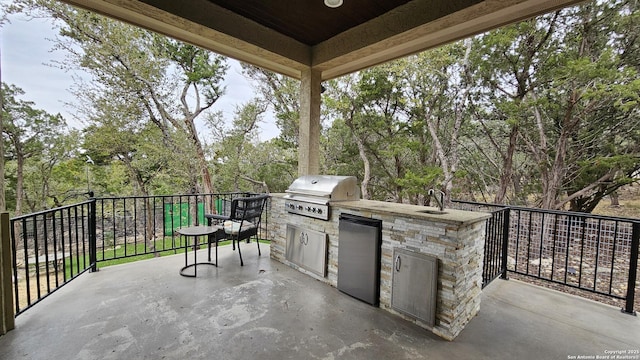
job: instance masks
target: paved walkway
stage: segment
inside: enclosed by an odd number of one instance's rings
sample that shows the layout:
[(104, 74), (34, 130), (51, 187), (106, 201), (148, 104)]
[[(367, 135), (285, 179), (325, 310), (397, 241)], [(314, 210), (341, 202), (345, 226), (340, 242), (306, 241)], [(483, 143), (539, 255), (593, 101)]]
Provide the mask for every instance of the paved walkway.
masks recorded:
[(0, 359), (395, 359), (585, 359), (589, 358), (640, 359), (640, 319), (620, 312), (617, 308), (515, 281), (496, 280), (484, 291), (480, 313), (453, 342), (445, 341), (418, 327), (378, 308), (372, 307), (269, 258), (268, 247), (259, 258), (254, 244), (243, 245), (244, 267), (240, 267), (237, 255), (228, 247), (220, 247), (220, 268), (200, 267), (197, 278), (186, 278), (177, 274), (185, 259), (180, 255), (103, 268), (99, 272), (83, 275), (16, 319), (16, 329), (0, 338)]

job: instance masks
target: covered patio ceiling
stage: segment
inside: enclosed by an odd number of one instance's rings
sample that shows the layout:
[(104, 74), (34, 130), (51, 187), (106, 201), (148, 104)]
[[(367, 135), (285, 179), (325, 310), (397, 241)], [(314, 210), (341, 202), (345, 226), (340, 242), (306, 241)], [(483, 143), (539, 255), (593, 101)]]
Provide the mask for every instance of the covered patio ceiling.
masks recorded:
[(67, 3), (81, 7), (188, 42), (226, 56), (299, 79), (306, 70), (318, 71), (322, 81), (343, 75), (457, 40), (511, 23), (581, 2), (577, 0), (345, 0), (341, 7), (329, 8), (320, 0), (63, 0)]

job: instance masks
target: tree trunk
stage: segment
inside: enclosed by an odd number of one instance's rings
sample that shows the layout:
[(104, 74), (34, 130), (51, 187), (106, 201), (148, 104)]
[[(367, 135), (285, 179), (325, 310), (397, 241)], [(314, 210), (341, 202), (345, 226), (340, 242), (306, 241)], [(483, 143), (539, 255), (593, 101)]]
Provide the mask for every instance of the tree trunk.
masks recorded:
[(17, 166), (16, 173), (16, 200), (15, 215), (13, 216), (18, 216), (22, 215), (23, 202), (24, 186), (24, 164), (25, 160), (23, 155), (22, 148), (18, 142), (13, 145), (15, 146)]
[[(470, 84), (460, 83), (461, 88), (460, 101), (457, 105), (454, 114), (455, 117), (448, 142), (449, 147), (446, 152), (437, 131), (439, 127), (433, 120), (431, 116), (425, 119), (435, 148), (435, 153), (440, 163), (444, 178), (441, 184), (441, 190), (445, 193), (444, 202), (449, 203), (451, 199), (451, 194), (453, 187), (453, 181), (459, 162), (459, 133), (464, 121), (465, 114), (468, 108), (467, 103), (470, 88)], [(464, 42), (466, 47), (465, 55), (462, 61), (462, 66), (464, 77), (469, 80), (469, 58), (473, 42), (468, 39)]]
[(613, 191), (609, 196), (610, 196), (610, 206), (612, 207), (616, 207), (620, 206), (619, 199), (619, 195), (617, 191)]
[(155, 229), (153, 225), (155, 222), (153, 218), (153, 210), (148, 195), (145, 195), (144, 200), (144, 204), (146, 211), (146, 232), (148, 239), (147, 238), (149, 245), (149, 249), (154, 252), (155, 258), (161, 256), (155, 250), (155, 246), (156, 234)]
[[(185, 120), (188, 131), (196, 150), (197, 160), (200, 167), (200, 171), (202, 179), (203, 191), (206, 194), (213, 194), (214, 190), (208, 165), (202, 145), (195, 128), (194, 122), (193, 118)], [(215, 214), (217, 213), (213, 202), (210, 197), (207, 197), (205, 207), (207, 213)]]
[(509, 187), (512, 183), (513, 177), (513, 157), (515, 153), (516, 149), (516, 143), (518, 132), (518, 126), (513, 126), (510, 133), (509, 138), (509, 144), (506, 152), (503, 156), (503, 168), (502, 173), (499, 180), (499, 186), (493, 203), (500, 204), (504, 204), (505, 202), (507, 192)]
[(361, 139), (360, 139), (354, 134), (354, 138), (356, 142), (359, 152), (360, 157), (363, 161), (364, 171), (363, 179), (361, 185), (361, 194), (363, 199), (370, 199), (370, 195), (368, 191), (368, 188), (371, 176), (371, 167), (370, 162), (366, 154), (366, 150), (365, 149), (364, 144)]
[(355, 127), (353, 123), (353, 119), (355, 112), (354, 106), (352, 107), (349, 112), (347, 116), (345, 116), (345, 123), (350, 130), (354, 140), (357, 145), (360, 158), (363, 162), (364, 172), (362, 181), (361, 186), (361, 195), (363, 199), (370, 199), (370, 195), (368, 191), (368, 187), (371, 179), (371, 165), (369, 160), (367, 156), (367, 153), (363, 139), (360, 138), (356, 131)]
[[(394, 155), (395, 175), (397, 179), (403, 178), (405, 175), (404, 165), (401, 158), (397, 155)], [(403, 203), (404, 201), (403, 191), (403, 187), (398, 184), (395, 186), (395, 190), (396, 202), (399, 203)]]

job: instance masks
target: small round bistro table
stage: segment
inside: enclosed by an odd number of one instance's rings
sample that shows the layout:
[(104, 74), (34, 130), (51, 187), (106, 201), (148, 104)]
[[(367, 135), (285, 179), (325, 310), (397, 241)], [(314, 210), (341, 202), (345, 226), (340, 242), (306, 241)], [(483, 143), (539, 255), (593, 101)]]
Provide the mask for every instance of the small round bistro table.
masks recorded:
[[(197, 238), (201, 236), (210, 236), (216, 233), (222, 229), (217, 226), (206, 226), (198, 225), (178, 229), (176, 232), (186, 238), (185, 243), (185, 266), (181, 268), (180, 275), (187, 277), (196, 277), (197, 273), (197, 265), (212, 265), (217, 267), (217, 264), (212, 262), (197, 262), (197, 251), (194, 245), (194, 262), (191, 264), (188, 263), (188, 258), (187, 254), (189, 246), (189, 238), (193, 238), (197, 240), (193, 242), (196, 246), (198, 243)], [(192, 267), (194, 268), (193, 274), (184, 273), (185, 270)]]

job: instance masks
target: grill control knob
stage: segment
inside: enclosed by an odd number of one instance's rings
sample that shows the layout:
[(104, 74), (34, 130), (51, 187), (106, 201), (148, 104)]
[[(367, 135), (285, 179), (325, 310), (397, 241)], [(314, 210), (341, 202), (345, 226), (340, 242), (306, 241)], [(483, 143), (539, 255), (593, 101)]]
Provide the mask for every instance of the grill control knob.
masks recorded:
[(303, 206), (302, 205), (298, 205), (297, 208), (299, 210), (303, 210)]
[(318, 208), (317, 211), (318, 214), (322, 214), (323, 213), (322, 209)]
[(306, 209), (306, 211), (311, 211), (311, 207), (309, 206), (307, 206)]

